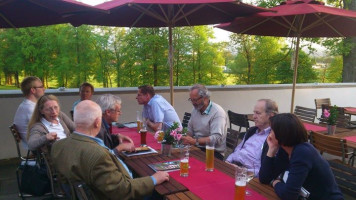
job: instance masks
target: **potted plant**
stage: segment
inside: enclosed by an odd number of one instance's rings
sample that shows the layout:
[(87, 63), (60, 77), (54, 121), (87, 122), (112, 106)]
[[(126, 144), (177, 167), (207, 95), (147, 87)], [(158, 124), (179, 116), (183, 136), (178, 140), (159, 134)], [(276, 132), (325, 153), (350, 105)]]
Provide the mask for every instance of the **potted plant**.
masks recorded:
[(330, 110), (326, 109), (324, 110), (323, 114), (327, 121), (328, 134), (334, 134), (336, 129), (336, 124), (338, 116), (338, 110), (336, 105), (335, 105), (331, 107), (330, 106)]
[[(169, 156), (171, 155), (171, 150), (173, 145), (178, 146), (182, 145), (181, 144), (181, 137), (186, 135), (187, 131), (187, 129), (180, 126), (178, 122), (174, 122), (172, 126), (167, 130), (164, 133), (162, 144), (162, 149), (161, 147), (162, 154)], [(155, 135), (156, 140), (159, 136), (159, 132), (158, 130), (155, 134)]]

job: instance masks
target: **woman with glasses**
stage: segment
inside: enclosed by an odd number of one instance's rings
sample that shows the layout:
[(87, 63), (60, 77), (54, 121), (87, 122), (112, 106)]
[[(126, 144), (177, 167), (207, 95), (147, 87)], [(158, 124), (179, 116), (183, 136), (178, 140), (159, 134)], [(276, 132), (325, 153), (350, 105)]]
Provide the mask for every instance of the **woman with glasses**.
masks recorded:
[(36, 150), (46, 145), (50, 145), (57, 140), (65, 138), (74, 130), (74, 124), (72, 120), (66, 115), (60, 111), (60, 107), (59, 105), (58, 98), (53, 95), (44, 95), (38, 100), (36, 105), (31, 119), (28, 126), (28, 145), (30, 150)]

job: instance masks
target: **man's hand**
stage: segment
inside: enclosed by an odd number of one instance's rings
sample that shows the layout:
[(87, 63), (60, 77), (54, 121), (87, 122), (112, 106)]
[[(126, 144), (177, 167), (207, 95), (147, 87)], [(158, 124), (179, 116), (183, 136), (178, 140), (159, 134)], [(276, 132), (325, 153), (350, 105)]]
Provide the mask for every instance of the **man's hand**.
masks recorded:
[(154, 174), (153, 175), (153, 176), (156, 180), (158, 185), (159, 184), (160, 184), (166, 181), (169, 181), (169, 174), (167, 172), (159, 171)]
[(269, 147), (267, 154), (268, 157), (274, 157), (276, 154), (279, 148), (279, 146), (278, 142), (275, 137), (274, 132), (271, 132), (267, 138), (267, 143)]
[(118, 152), (124, 151), (128, 151), (131, 152), (135, 150), (135, 147), (133, 143), (120, 143), (116, 148)]
[(185, 144), (195, 145), (196, 141), (193, 137), (186, 135), (188, 136), (184, 136), (180, 139), (184, 142), (182, 143)]
[(124, 135), (118, 134), (118, 138), (120, 143), (121, 144), (125, 142), (126, 142), (134, 144), (133, 140), (129, 137)]

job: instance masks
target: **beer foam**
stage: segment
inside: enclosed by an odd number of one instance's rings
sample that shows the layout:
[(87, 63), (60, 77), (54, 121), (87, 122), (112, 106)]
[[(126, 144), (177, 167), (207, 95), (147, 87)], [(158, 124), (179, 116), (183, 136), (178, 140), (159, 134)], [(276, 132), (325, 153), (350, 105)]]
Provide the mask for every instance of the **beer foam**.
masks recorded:
[(235, 182), (235, 186), (242, 186), (240, 187), (245, 186), (246, 186), (246, 181), (243, 181), (239, 180)]
[(213, 150), (214, 150), (214, 147), (210, 146), (206, 146), (206, 149)]
[(188, 159), (187, 158), (181, 159), (180, 163), (181, 162), (186, 163), (188, 163)]

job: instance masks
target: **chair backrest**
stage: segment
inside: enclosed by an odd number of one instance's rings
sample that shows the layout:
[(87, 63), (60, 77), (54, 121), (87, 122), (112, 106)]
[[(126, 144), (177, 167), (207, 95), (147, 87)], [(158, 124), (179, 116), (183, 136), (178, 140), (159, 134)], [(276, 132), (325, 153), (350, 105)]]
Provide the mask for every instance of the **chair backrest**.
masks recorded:
[[(348, 128), (350, 127), (351, 117), (350, 115), (345, 114), (345, 111), (343, 107), (337, 107), (338, 113), (338, 117), (336, 121), (336, 126), (339, 127)], [(326, 124), (327, 122), (327, 118), (325, 118), (323, 114), (325, 109), (330, 110), (331, 106), (326, 105), (322, 105), (322, 114), (320, 119), (320, 123)]]
[(343, 163), (346, 164), (346, 158), (348, 158), (348, 151), (347, 147), (346, 140), (332, 136), (328, 135), (324, 135), (324, 134), (312, 131), (310, 133), (310, 142), (315, 148), (319, 150), (321, 154), (325, 152), (326, 153), (337, 156), (340, 156)]
[(322, 105), (326, 105), (330, 106), (331, 104), (330, 98), (324, 98), (322, 99), (315, 99), (315, 103), (316, 109), (321, 109), (322, 107)]
[(238, 126), (239, 128), (239, 130), (237, 131), (241, 132), (241, 128), (246, 128), (246, 132), (248, 130), (250, 126), (249, 125), (248, 116), (244, 114), (239, 114), (234, 112), (230, 110), (228, 110), (228, 115), (230, 123), (230, 129), (232, 129), (232, 124)]
[(349, 166), (343, 164), (338, 162), (332, 161), (328, 161), (332, 170), (336, 181), (338, 185), (342, 192), (355, 197), (356, 195), (356, 178), (355, 176), (356, 172), (356, 168)]
[[(93, 200), (95, 199), (93, 194), (91, 190), (84, 182), (78, 181), (68, 181), (70, 185), (72, 188), (72, 199), (85, 200)], [(76, 198), (73, 198), (74, 197)]]
[(188, 123), (191, 117), (191, 113), (185, 112), (183, 117), (182, 124), (183, 129), (184, 128), (188, 126)]
[(314, 123), (315, 118), (316, 116), (317, 110), (315, 109), (308, 108), (300, 106), (296, 106), (294, 112), (294, 114), (298, 116), (301, 120)]
[(10, 131), (14, 139), (16, 146), (18, 157), (18, 158), (22, 160), (26, 160), (26, 158), (24, 157), (22, 157), (20, 149), (19, 144), (21, 141), (21, 137), (17, 129), (15, 124), (11, 124), (13, 125), (9, 126)]

